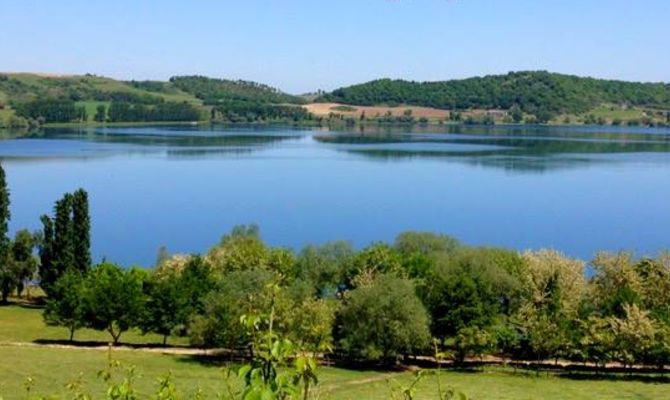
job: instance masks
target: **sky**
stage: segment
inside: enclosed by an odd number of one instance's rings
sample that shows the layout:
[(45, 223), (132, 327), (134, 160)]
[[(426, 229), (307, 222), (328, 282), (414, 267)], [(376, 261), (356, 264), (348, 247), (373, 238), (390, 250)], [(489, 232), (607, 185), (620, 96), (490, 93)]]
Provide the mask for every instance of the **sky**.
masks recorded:
[(393, 78), (423, 81), (452, 79), (522, 70), (541, 70), (597, 77), (641, 81), (670, 81), (670, 0), (244, 0), (0, 0), (0, 71), (69, 74), (93, 73), (120, 79), (166, 79), (173, 75), (196, 74), (222, 78), (259, 81), (292, 93), (326, 90), (379, 78)]

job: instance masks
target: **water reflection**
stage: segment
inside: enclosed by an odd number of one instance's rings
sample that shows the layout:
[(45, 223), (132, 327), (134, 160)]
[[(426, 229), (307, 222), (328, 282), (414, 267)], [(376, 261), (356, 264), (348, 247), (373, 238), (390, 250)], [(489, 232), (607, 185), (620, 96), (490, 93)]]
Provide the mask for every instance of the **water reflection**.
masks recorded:
[(442, 128), (430, 126), (401, 130), (396, 127), (382, 127), (355, 132), (332, 132), (315, 136), (315, 140), (333, 147), (339, 151), (378, 160), (403, 160), (423, 158), (436, 160), (440, 159), (519, 172), (542, 172), (554, 169), (578, 168), (594, 163), (613, 163), (639, 161), (670, 164), (670, 131), (646, 128), (560, 127), (495, 126), (491, 127), (447, 126)]

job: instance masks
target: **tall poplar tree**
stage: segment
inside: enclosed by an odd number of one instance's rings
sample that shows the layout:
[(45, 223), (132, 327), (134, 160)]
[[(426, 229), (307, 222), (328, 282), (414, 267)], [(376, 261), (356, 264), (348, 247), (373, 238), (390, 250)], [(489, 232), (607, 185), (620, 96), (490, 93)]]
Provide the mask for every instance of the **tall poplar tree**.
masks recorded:
[(9, 294), (14, 288), (16, 284), (16, 278), (10, 265), (9, 253), (10, 243), (8, 236), (8, 228), (10, 217), (9, 204), (10, 206), (9, 192), (7, 187), (4, 169), (0, 166), (0, 289), (2, 302), (5, 302)]
[(79, 189), (72, 194), (72, 207), (73, 211), (72, 218), (72, 233), (73, 249), (74, 267), (80, 272), (84, 274), (90, 269), (91, 265), (90, 242), (90, 222), (88, 196), (87, 192), (83, 189)]
[(53, 265), (58, 277), (62, 276), (66, 270), (74, 266), (73, 234), (72, 211), (72, 202), (73, 197), (71, 193), (66, 193), (61, 200), (57, 201), (55, 207), (54, 230), (53, 255)]
[(10, 209), (9, 208), (10, 204), (9, 191), (7, 187), (5, 172), (0, 164), (0, 255), (4, 264), (8, 255), (9, 247), (9, 240), (8, 233), (9, 221), (11, 217)]
[(43, 227), (42, 241), (39, 248), (40, 262), (39, 274), (40, 278), (41, 286), (50, 297), (52, 286), (56, 281), (58, 279), (59, 275), (54, 266), (54, 222), (48, 215), (42, 215), (40, 219), (42, 223)]

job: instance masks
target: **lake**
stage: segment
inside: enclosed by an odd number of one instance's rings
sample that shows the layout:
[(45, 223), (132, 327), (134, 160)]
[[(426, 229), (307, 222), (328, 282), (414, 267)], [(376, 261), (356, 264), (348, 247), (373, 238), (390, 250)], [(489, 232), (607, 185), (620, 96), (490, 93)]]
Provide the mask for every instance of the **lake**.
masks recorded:
[(28, 138), (0, 140), (0, 157), (7, 174), (12, 203), (11, 230), (40, 227), (39, 216), (52, 210), (53, 204), (63, 193), (82, 187), (90, 193), (94, 258), (147, 266), (153, 265), (158, 248), (164, 244), (172, 253), (205, 252), (236, 224), (257, 223), (266, 242), (298, 249), (305, 244), (347, 239), (360, 248), (374, 241), (391, 241), (404, 230), (427, 230), (449, 234), (469, 244), (499, 246), (520, 249), (554, 248), (573, 256), (589, 260), (597, 250), (630, 250), (641, 256), (670, 248), (670, 129), (597, 127), (451, 126), (372, 128), (337, 131), (283, 127), (173, 127), (50, 129)]

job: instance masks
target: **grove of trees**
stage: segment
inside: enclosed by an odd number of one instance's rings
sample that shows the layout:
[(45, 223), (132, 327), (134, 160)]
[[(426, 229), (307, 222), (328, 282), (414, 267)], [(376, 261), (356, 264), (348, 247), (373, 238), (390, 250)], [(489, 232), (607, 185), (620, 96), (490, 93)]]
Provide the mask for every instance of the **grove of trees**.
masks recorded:
[(274, 332), (303, 347), (351, 362), (370, 362), (388, 365), (406, 357), (433, 354), (434, 340), (458, 362), (487, 354), (513, 360), (590, 362), (599, 367), (615, 361), (625, 366), (641, 364), (662, 366), (670, 362), (670, 255), (637, 259), (628, 253), (600, 253), (588, 264), (551, 250), (519, 252), (502, 249), (466, 246), (449, 237), (425, 232), (407, 232), (399, 235), (394, 244), (376, 243), (358, 251), (344, 241), (306, 247), (300, 252), (266, 246), (254, 225), (235, 228), (205, 255), (161, 257), (161, 262), (151, 270), (125, 269), (110, 263), (101, 263), (86, 274), (66, 272), (53, 286), (66, 288), (67, 294), (55, 295), (47, 300), (46, 321), (74, 330), (84, 326), (109, 332), (114, 343), (119, 340), (121, 333), (131, 328), (163, 335), (187, 335), (195, 346), (226, 348), (252, 357), (253, 339), (244, 318), (272, 311)]
[(670, 85), (661, 83), (640, 83), (577, 77), (541, 71), (530, 71), (439, 82), (418, 82), (386, 79), (382, 79), (338, 89), (319, 97), (317, 101), (330, 101), (356, 105), (402, 104), (432, 107), (453, 110), (462, 110), (476, 108), (514, 110), (514, 120), (520, 121), (519, 111), (534, 115), (538, 121), (544, 122), (561, 113), (581, 114), (590, 110), (603, 103), (607, 103), (665, 109), (670, 109)]

